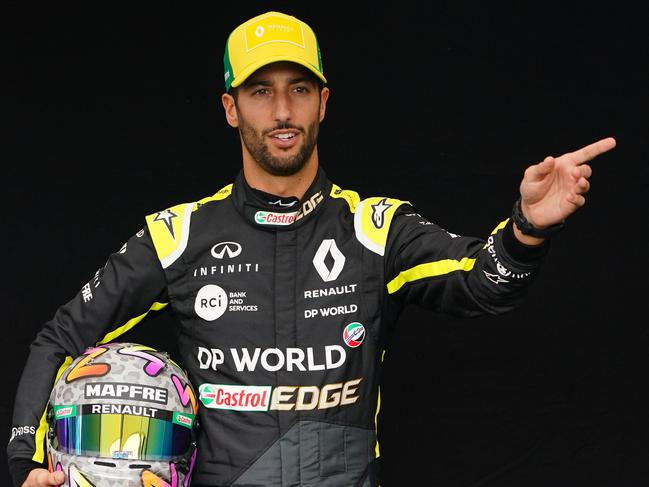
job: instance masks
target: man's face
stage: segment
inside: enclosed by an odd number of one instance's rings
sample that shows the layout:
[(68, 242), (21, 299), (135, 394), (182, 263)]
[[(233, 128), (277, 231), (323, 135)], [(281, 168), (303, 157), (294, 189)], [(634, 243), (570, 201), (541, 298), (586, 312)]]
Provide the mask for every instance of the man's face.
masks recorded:
[(238, 127), (244, 148), (259, 166), (271, 175), (286, 176), (295, 174), (303, 168), (313, 154), (316, 146), (320, 123), (324, 116), (324, 111), (328, 94), (328, 87), (320, 90), (318, 81), (309, 71), (294, 63), (286, 62), (277, 62), (261, 68), (250, 76), (237, 90), (236, 95), (226, 102), (228, 95), (224, 95), (226, 114), (231, 125)]

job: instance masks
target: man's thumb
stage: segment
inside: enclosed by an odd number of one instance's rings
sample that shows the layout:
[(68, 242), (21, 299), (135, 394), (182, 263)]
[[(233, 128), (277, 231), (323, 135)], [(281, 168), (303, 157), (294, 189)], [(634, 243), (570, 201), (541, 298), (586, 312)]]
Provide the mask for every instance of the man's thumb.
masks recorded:
[(54, 485), (59, 485), (64, 483), (65, 481), (65, 476), (63, 472), (61, 471), (57, 471), (52, 473), (51, 479), (57, 483)]

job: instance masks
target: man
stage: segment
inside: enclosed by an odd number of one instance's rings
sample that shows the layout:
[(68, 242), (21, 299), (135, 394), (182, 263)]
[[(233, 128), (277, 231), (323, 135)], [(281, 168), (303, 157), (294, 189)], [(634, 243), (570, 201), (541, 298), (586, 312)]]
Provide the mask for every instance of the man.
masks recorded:
[(485, 240), (451, 234), (420, 215), (408, 202), (382, 196), (365, 198), (329, 182), (319, 162), (317, 144), (319, 125), (325, 116), (329, 92), (314, 31), (300, 19), (277, 12), (268, 12), (238, 25), (228, 38), (225, 53), (225, 91), (221, 98), (227, 122), (240, 133), (243, 168), (237, 179), (212, 195), (194, 202), (177, 204), (146, 217), (145, 227), (116, 252), (74, 299), (61, 307), (34, 340), (16, 398), (13, 424), (22, 426), (7, 446), (14, 484), (29, 487), (61, 484), (65, 473), (43, 470), (46, 400), (59, 368), (66, 358), (79, 355), (86, 346), (110, 342), (156, 311), (172, 309), (179, 322), (179, 349), (201, 402), (199, 449), (192, 485), (273, 486), (296, 485), (345, 486), (378, 486), (376, 430), (382, 358), (389, 332), (404, 305), (415, 303), (437, 311), (468, 317), (508, 312), (520, 303), (548, 251), (548, 238), (561, 229), (566, 218), (584, 204), (592, 170), (587, 162), (616, 146), (614, 138), (606, 138), (571, 153), (545, 159), (528, 167), (520, 185), (520, 199)]

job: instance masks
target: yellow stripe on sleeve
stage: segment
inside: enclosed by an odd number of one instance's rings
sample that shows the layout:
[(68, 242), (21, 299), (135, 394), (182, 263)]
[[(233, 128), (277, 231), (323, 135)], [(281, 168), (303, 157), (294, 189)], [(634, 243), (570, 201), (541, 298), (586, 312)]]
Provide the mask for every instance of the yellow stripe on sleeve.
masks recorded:
[[(35, 434), (35, 451), (32, 460), (39, 463), (43, 463), (45, 458), (44, 443), (45, 436), (47, 429), (47, 422), (46, 418), (47, 408), (43, 412), (39, 424), (39, 426)], [(74, 357), (68, 356), (66, 358), (59, 368), (56, 375), (54, 382), (56, 382), (62, 374), (65, 369), (72, 363)]]
[[(509, 218), (508, 218), (498, 224), (492, 231), (490, 235), (494, 235), (504, 228), (509, 220)], [(488, 241), (484, 243), (483, 249), (485, 249), (489, 246), (489, 242)]]
[(465, 257), (460, 260), (448, 259), (421, 264), (401, 272), (391, 281), (387, 285), (387, 289), (390, 295), (397, 291), (406, 284), (420, 279), (442, 275), (455, 271), (470, 271), (474, 266), (476, 259)]
[(97, 342), (96, 345), (100, 345), (111, 341), (128, 331), (145, 318), (150, 311), (158, 311), (162, 309), (168, 305), (168, 303), (162, 303), (154, 302), (151, 306), (151, 308), (146, 312), (129, 320), (123, 325), (117, 328), (111, 332), (104, 336), (104, 338)]

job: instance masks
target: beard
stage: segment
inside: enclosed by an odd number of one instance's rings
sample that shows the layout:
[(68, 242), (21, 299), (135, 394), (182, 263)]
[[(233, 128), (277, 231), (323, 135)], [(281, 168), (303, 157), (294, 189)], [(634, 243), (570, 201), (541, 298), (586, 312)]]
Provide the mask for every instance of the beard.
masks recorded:
[[(300, 127), (294, 126), (286, 123), (268, 130), (261, 133), (256, 132), (254, 128), (248, 124), (240, 117), (239, 120), (239, 130), (242, 141), (250, 154), (260, 167), (268, 173), (274, 176), (290, 176), (296, 174), (304, 167), (311, 156), (316, 146), (319, 129), (319, 123), (317, 120), (310, 124), (306, 131)], [(284, 129), (288, 128), (295, 129), (304, 134), (304, 141), (298, 149), (297, 154), (281, 157), (273, 156), (270, 152), (265, 140), (265, 134), (273, 130)]]

